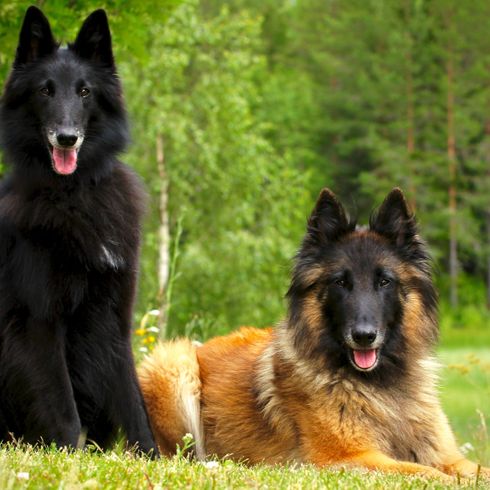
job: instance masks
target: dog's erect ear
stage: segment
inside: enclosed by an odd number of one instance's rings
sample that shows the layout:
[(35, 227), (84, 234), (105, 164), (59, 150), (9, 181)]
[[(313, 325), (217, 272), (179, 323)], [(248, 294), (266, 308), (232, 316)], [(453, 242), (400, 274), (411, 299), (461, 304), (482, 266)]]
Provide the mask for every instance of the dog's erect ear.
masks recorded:
[(416, 221), (408, 206), (402, 191), (398, 188), (394, 188), (387, 196), (377, 212), (370, 218), (370, 229), (387, 238), (398, 247), (410, 246), (416, 242), (418, 243), (417, 234), (417, 226)]
[(311, 243), (322, 244), (332, 241), (340, 237), (349, 230), (349, 223), (344, 208), (333, 193), (328, 188), (322, 190), (314, 208), (307, 222), (307, 231), (306, 240)]
[(19, 38), (19, 42), (14, 63), (15, 67), (38, 59), (52, 53), (57, 46), (52, 34), (49, 22), (42, 12), (36, 7), (32, 6), (27, 9), (21, 29)]
[(90, 14), (84, 22), (79, 32), (75, 42), (71, 47), (81, 58), (102, 63), (110, 66), (114, 66), (114, 61), (112, 49), (111, 36), (107, 16), (104, 10), (100, 9)]

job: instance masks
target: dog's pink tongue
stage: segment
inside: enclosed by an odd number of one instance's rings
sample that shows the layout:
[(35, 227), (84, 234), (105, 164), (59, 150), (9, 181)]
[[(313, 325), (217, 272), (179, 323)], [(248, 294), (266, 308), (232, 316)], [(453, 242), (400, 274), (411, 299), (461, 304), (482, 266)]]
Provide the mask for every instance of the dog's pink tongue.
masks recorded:
[(353, 350), (354, 358), (356, 365), (363, 369), (368, 369), (372, 367), (376, 362), (377, 354), (375, 349), (368, 350)]
[(76, 149), (65, 149), (54, 147), (53, 150), (53, 157), (55, 168), (58, 173), (63, 175), (67, 175), (71, 174), (76, 170), (77, 166), (77, 153)]

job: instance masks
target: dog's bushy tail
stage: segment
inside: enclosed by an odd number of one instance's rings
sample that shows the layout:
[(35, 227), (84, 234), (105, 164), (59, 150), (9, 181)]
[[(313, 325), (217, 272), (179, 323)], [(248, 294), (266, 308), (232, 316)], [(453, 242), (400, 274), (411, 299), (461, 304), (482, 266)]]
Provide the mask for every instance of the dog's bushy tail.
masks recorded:
[(139, 378), (141, 387), (156, 440), (162, 452), (168, 455), (175, 454), (177, 444), (182, 445), (182, 438), (187, 433), (192, 434), (195, 442), (193, 449), (196, 457), (201, 460), (205, 458), (204, 438), (200, 404), (201, 388), (200, 373), (195, 344), (186, 339), (182, 339), (158, 344), (151, 355), (147, 356), (138, 370)]

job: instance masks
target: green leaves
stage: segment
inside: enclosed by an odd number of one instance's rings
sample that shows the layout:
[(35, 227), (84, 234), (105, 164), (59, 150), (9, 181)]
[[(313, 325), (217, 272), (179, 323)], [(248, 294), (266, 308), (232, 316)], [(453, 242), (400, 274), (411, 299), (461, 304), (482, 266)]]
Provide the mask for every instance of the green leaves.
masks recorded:
[[(402, 187), (416, 211), (443, 278), (447, 269), (449, 234), (447, 132), (447, 62), (449, 41), (454, 59), (454, 116), (456, 141), (457, 233), (460, 272), (474, 281), (476, 291), (482, 291), (490, 254), (489, 152), (490, 148), (490, 48), (485, 21), (490, 15), (489, 2), (423, 1), (341, 1), (306, 0), (278, 2), (274, 0), (172, 0), (144, 2), (113, 0), (107, 4), (117, 62), (132, 123), (133, 144), (125, 159), (144, 178), (151, 197), (143, 250), (139, 312), (157, 308), (158, 208), (162, 184), (157, 167), (156, 139), (163, 136), (165, 165), (169, 180), (170, 233), (175, 241), (178, 220), (183, 220), (168, 329), (171, 336), (200, 322), (210, 334), (218, 324), (223, 331), (241, 324), (271, 325), (285, 313), (282, 298), (288, 283), (290, 260), (300, 241), (309, 209), (322, 186), (333, 188), (364, 223), (373, 208), (394, 185)], [(44, 8), (59, 39), (72, 40), (83, 18), (99, 5), (90, 0), (75, 3), (47, 2)], [(0, 5), (0, 76), (3, 80), (12, 61), (25, 3), (9, 0)]]
[[(152, 41), (147, 47), (151, 54), (148, 63), (124, 65), (120, 68), (126, 87), (126, 98), (133, 115), (133, 147), (129, 160), (145, 177), (154, 196), (159, 192), (155, 155), (156, 134), (164, 135), (165, 161), (169, 178), (169, 205), (173, 236), (176, 222), (185, 213), (177, 267), (179, 275), (173, 286), (172, 305), (168, 330), (171, 336), (183, 332), (187, 323), (197, 315), (213, 318), (215, 322), (231, 327), (245, 323), (268, 324), (278, 321), (284, 312), (282, 298), (287, 287), (289, 260), (294, 253), (306, 217), (304, 178), (287, 157), (280, 155), (266, 135), (271, 126), (259, 117), (254, 109), (262, 104), (261, 84), (268, 76), (261, 35), (261, 19), (246, 12), (232, 13), (226, 7), (210, 18), (203, 15), (197, 2), (191, 0), (182, 3), (164, 26), (156, 24), (152, 27)], [(156, 259), (156, 249), (151, 246), (145, 248), (143, 259), (144, 278), (152, 276)], [(150, 307), (154, 290), (154, 280), (142, 282), (143, 301)], [(148, 228), (154, 229), (157, 225), (156, 206), (153, 207)]]

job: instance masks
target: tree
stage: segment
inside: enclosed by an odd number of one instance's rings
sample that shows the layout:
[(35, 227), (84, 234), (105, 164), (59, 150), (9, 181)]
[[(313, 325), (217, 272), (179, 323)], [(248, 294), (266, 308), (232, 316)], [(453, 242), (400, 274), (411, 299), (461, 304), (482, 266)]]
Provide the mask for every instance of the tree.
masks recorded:
[[(260, 82), (267, 76), (265, 61), (261, 54), (260, 21), (245, 13), (233, 14), (225, 7), (212, 19), (203, 18), (196, 1), (186, 1), (174, 12), (165, 26), (153, 25), (149, 65), (125, 65), (123, 77), (130, 82), (128, 96), (132, 110), (147, 107), (143, 117), (135, 121), (133, 130), (135, 146), (130, 160), (149, 180), (153, 197), (161, 191), (161, 183), (156, 178), (155, 145), (162, 138), (165, 145), (165, 161), (168, 178), (168, 205), (171, 234), (175, 237), (176, 221), (182, 217), (183, 228), (179, 254), (178, 277), (173, 290), (169, 330), (171, 334), (179, 333), (192, 318), (214, 318), (224, 326), (236, 326), (242, 323), (277, 322), (283, 311), (282, 298), (287, 286), (287, 266), (298, 242), (306, 215), (303, 178), (290, 164), (286, 155), (280, 156), (266, 139), (266, 126), (256, 119), (252, 108), (261, 104)], [(143, 277), (155, 277), (157, 237), (150, 232), (145, 253)], [(143, 296), (149, 307), (154, 305), (154, 278), (142, 284)], [(156, 229), (157, 213), (153, 211), (149, 221), (151, 229)], [(141, 161), (133, 160), (137, 154)]]

